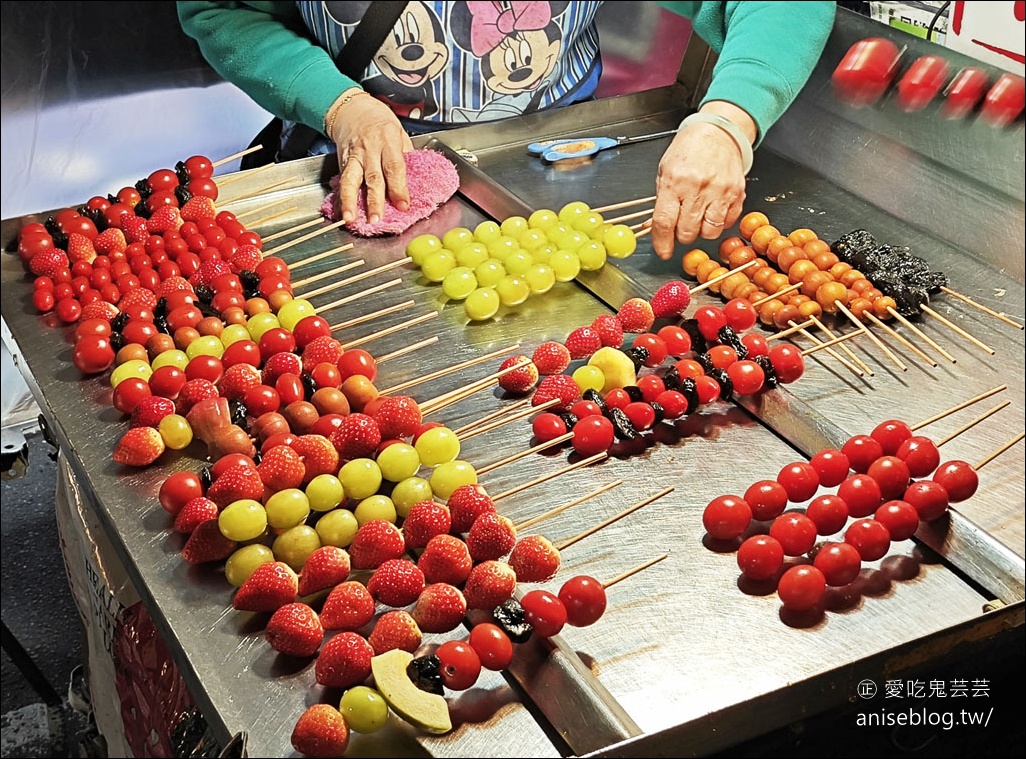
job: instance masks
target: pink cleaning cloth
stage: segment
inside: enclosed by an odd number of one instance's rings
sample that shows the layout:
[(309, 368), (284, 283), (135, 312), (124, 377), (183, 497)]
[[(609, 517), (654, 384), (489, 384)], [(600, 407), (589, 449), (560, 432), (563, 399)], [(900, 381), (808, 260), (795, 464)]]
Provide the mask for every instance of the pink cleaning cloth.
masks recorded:
[[(366, 214), (366, 192), (362, 191), (358, 199), (357, 218), (346, 226), (347, 230), (359, 236), (368, 237), (401, 234), (416, 222), (427, 217), (455, 194), (459, 187), (459, 177), (455, 165), (439, 151), (420, 149), (404, 153), (410, 197), (410, 208), (401, 212), (386, 199), (383, 217), (378, 223), (369, 223)], [(331, 192), (325, 198), (320, 209), (323, 216), (332, 221), (339, 220), (337, 196), (339, 176), (335, 175), (330, 181)]]

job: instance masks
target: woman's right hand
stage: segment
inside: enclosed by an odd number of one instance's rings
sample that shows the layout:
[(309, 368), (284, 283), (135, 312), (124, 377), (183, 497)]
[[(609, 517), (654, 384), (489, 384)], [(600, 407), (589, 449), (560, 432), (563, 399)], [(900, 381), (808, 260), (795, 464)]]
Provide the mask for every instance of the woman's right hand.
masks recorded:
[(413, 149), (412, 143), (396, 116), (387, 105), (362, 91), (354, 95), (351, 89), (341, 95), (328, 112), (326, 122), (330, 132), (329, 136), (336, 144), (341, 175), (338, 190), (341, 218), (348, 223), (357, 218), (357, 200), (362, 187), (366, 186), (367, 220), (371, 223), (379, 222), (384, 213), (386, 196), (393, 206), (402, 211), (408, 210), (410, 201), (403, 153)]

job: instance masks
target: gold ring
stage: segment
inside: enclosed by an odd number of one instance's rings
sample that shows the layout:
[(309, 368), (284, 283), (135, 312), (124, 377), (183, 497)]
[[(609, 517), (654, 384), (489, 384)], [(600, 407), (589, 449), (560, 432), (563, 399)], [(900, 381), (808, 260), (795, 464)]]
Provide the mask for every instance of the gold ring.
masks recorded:
[(720, 227), (724, 226), (724, 221), (715, 222), (717, 221), (712, 221), (707, 218), (703, 218), (704, 223), (714, 227)]

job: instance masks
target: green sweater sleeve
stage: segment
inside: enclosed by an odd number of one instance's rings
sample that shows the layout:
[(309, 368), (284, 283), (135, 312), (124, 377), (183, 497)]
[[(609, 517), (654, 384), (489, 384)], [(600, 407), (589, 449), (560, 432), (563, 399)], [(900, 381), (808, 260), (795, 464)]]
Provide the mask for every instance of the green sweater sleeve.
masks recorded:
[(176, 3), (180, 24), (187, 35), (196, 40), (204, 57), (221, 76), (241, 89), (263, 108), (282, 119), (298, 121), (323, 132), (326, 113), (339, 94), (358, 84), (339, 72), (330, 54), (303, 33), (304, 27), (294, 2), (231, 2), (184, 1)]
[(694, 30), (718, 55), (710, 85), (702, 103), (714, 100), (727, 101), (742, 108), (751, 115), (758, 125), (758, 142), (796, 98), (816, 65), (832, 28), (836, 6), (835, 2), (660, 2), (669, 10), (692, 19)]

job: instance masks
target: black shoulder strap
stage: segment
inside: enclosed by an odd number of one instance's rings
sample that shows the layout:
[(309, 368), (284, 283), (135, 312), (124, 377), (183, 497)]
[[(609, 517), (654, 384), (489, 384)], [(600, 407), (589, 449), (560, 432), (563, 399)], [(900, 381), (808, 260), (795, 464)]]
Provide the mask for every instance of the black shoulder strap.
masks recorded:
[(407, 2), (398, 2), (382, 0), (374, 0), (334, 62), (342, 73), (357, 81), (361, 76), (408, 4)]

